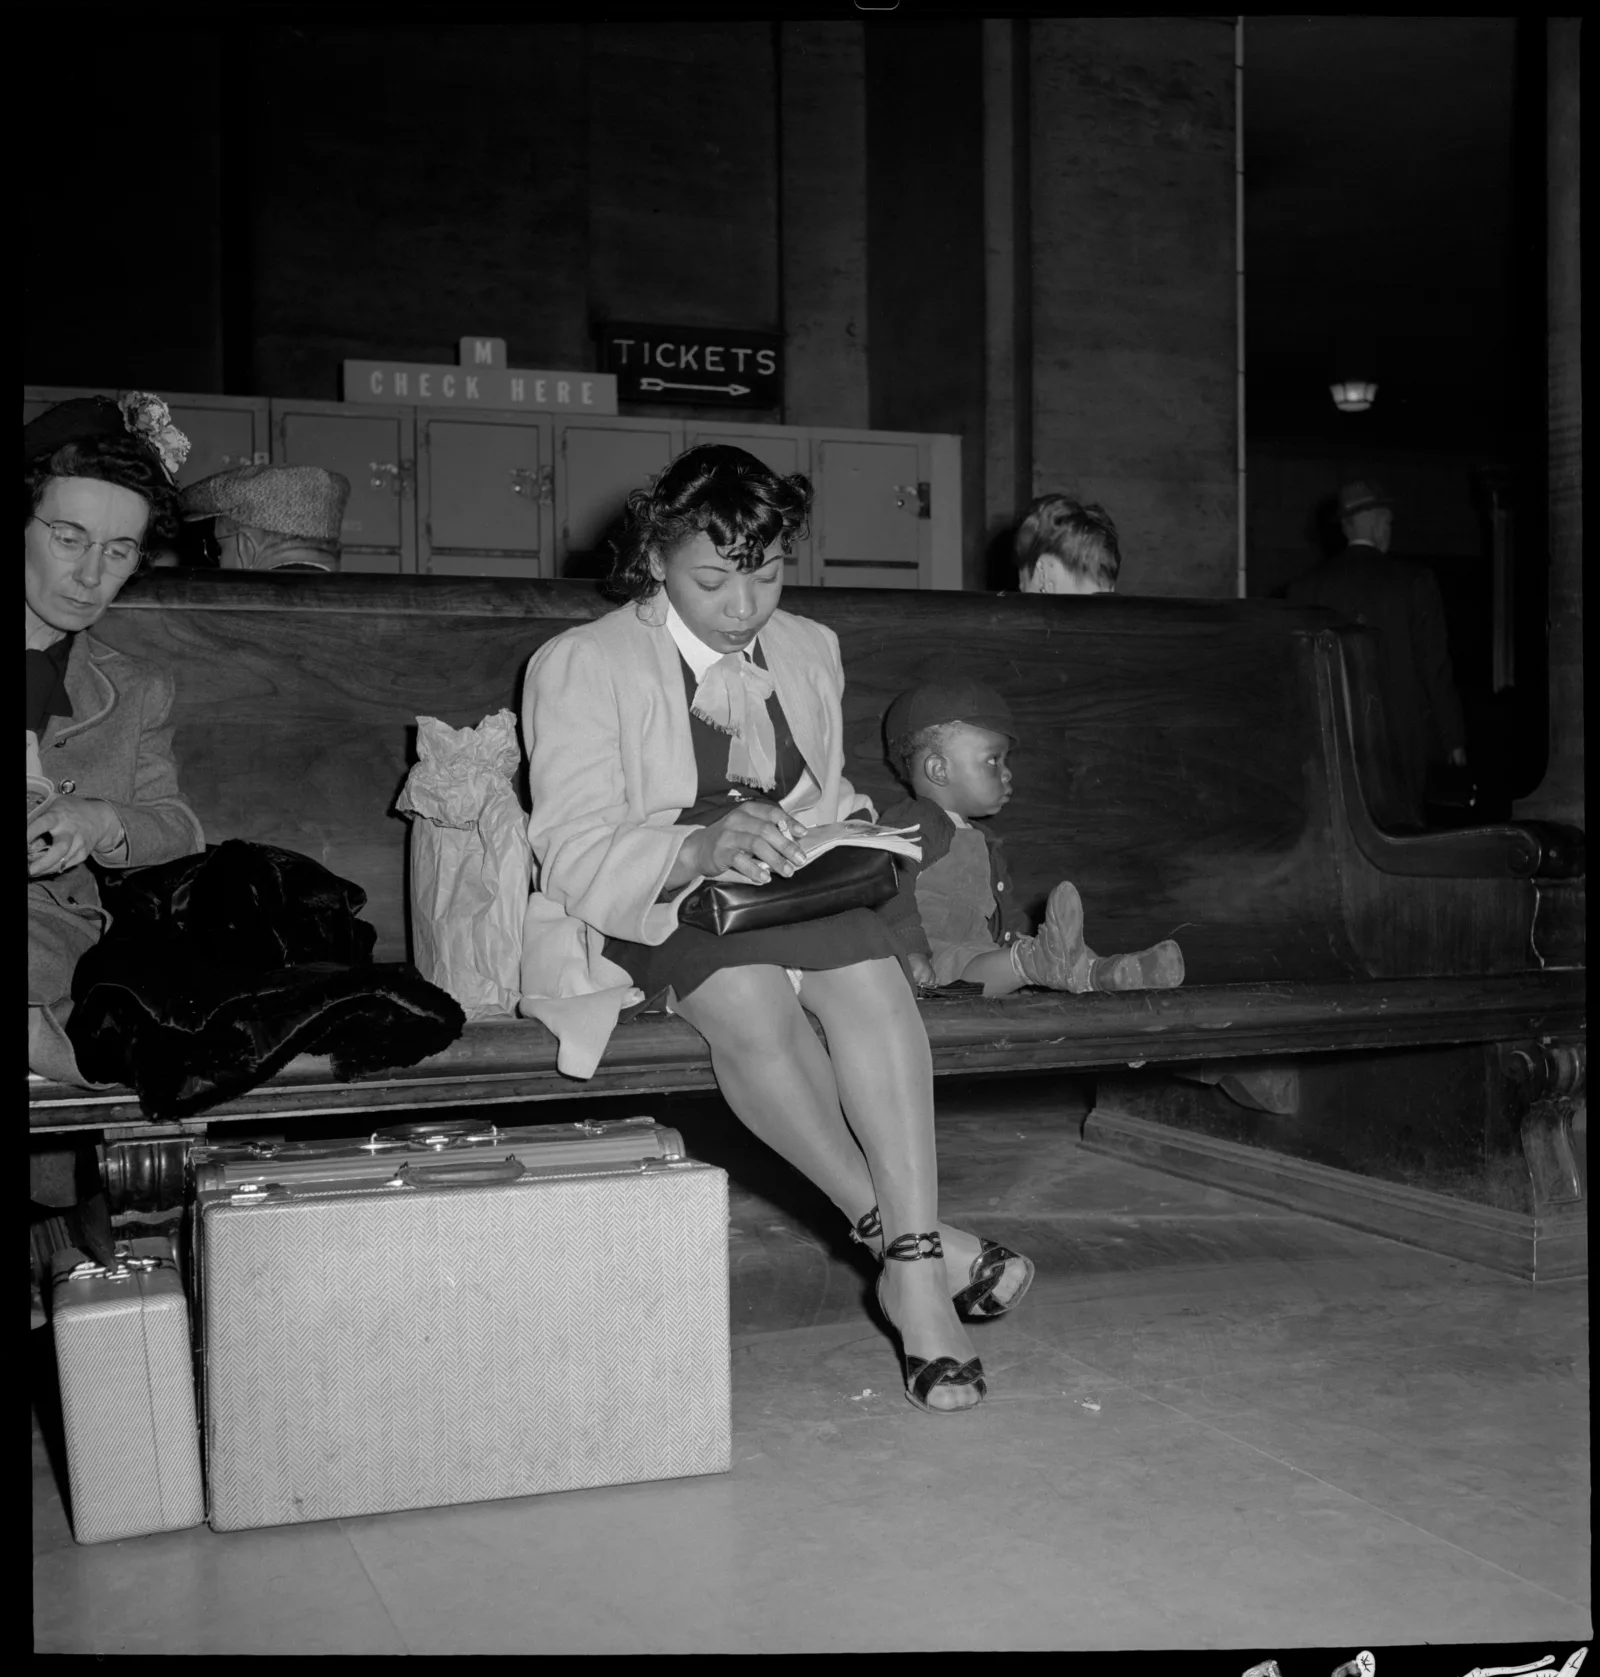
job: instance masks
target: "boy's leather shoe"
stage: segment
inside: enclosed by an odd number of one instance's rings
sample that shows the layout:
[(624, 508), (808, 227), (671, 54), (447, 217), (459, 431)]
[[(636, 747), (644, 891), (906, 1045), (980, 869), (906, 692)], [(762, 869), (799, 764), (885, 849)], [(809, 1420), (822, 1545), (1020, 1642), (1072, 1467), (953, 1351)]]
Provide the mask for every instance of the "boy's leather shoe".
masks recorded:
[(1072, 883), (1063, 881), (1050, 893), (1044, 925), (1036, 935), (1015, 940), (1013, 960), (1026, 983), (1083, 994), (1091, 988), (1091, 971), (1097, 956), (1083, 942), (1083, 916), (1080, 896)]

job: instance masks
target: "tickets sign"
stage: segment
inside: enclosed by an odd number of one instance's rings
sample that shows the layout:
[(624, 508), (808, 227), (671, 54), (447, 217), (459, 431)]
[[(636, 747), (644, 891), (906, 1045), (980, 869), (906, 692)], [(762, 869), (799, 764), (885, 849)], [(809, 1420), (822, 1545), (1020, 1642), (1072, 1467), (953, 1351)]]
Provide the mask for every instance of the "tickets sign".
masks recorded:
[(616, 379), (620, 399), (632, 403), (650, 402), (768, 409), (781, 407), (783, 384), (782, 338), (779, 334), (682, 326), (609, 323), (597, 328), (602, 368)]

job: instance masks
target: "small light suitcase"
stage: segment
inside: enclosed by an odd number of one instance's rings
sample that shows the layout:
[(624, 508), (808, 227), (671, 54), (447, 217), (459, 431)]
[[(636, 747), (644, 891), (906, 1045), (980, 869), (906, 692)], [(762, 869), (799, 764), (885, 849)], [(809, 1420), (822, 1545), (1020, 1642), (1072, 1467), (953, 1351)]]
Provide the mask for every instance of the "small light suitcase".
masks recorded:
[(73, 1249), (53, 1254), (52, 1319), (66, 1441), (74, 1536), (83, 1544), (193, 1527), (205, 1518), (188, 1308), (168, 1240), (140, 1239), (117, 1244), (118, 1266), (104, 1269)]
[[(204, 1343), (204, 1429), (211, 1526), (224, 1531), (729, 1470), (731, 1449), (726, 1175), (684, 1157), (675, 1133), (632, 1120), (583, 1139), (572, 1125), (498, 1134), (493, 1144), (445, 1147), (433, 1157), (379, 1152), (356, 1174), (325, 1174), (349, 1159), (276, 1158), (270, 1177), (229, 1183), (215, 1149), (197, 1150), (194, 1259)], [(581, 1142), (601, 1157), (571, 1156)]]

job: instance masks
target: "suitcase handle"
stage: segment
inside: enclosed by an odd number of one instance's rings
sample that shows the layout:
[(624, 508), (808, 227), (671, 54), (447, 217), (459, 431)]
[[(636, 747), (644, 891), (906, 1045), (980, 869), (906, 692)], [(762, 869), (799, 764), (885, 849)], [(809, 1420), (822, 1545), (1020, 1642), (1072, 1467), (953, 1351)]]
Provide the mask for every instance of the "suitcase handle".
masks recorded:
[(525, 1167), (513, 1154), (503, 1159), (466, 1160), (444, 1164), (423, 1166), (402, 1163), (387, 1186), (408, 1187), (487, 1185), (513, 1182), (525, 1175)]

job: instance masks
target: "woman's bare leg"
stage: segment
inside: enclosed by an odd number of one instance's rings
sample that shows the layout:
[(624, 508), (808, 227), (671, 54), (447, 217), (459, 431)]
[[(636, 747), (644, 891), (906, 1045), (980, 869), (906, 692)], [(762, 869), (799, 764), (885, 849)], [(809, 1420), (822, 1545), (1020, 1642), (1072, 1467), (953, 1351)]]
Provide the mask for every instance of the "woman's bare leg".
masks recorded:
[[(721, 1092), (743, 1124), (823, 1191), (853, 1225), (879, 1201), (874, 1178), (861, 1144), (843, 1115), (833, 1062), (813, 1030), (781, 968), (756, 966), (721, 970), (672, 1007), (707, 1039)], [(938, 1227), (945, 1249), (945, 1287), (950, 1295), (966, 1286), (981, 1243), (975, 1235), (949, 1225), (926, 1223), (913, 1230), (895, 1229), (889, 1235)], [(896, 963), (879, 963), (888, 967), (901, 989), (910, 995)], [(913, 1011), (912, 1019), (926, 1055), (926, 1035)], [(824, 974), (807, 974), (802, 984), (812, 984)]]
[[(802, 975), (801, 1000), (823, 1023), (834, 1077), (851, 1125), (867, 1157), (886, 1240), (937, 1230), (938, 1193), (931, 1052), (915, 1000), (897, 962), (886, 959)], [(888, 1262), (883, 1271), (882, 1300), (910, 1353), (929, 1359), (948, 1356), (965, 1363), (974, 1350), (954, 1311), (945, 1265), (926, 1262)], [(977, 1399), (972, 1389), (935, 1388), (941, 1406), (962, 1407)]]
[(845, 1122), (829, 1057), (800, 1006), (786, 973), (776, 966), (727, 967), (712, 975), (686, 998), (673, 1000), (673, 1009), (707, 1039), (720, 1090), (742, 1123), (828, 1195), (853, 1225), (875, 1201), (873, 1180), (861, 1147)]

